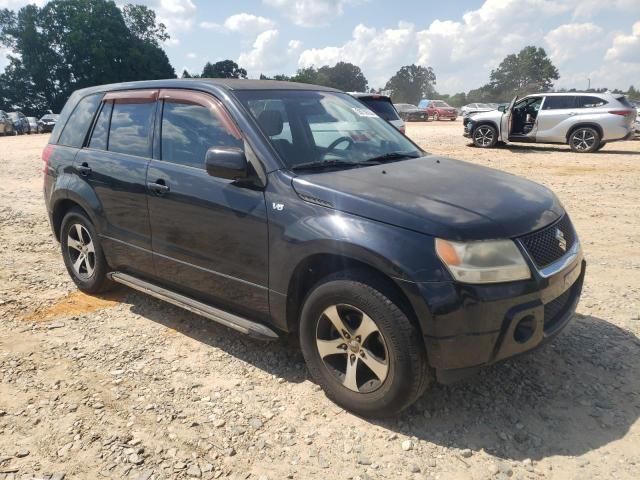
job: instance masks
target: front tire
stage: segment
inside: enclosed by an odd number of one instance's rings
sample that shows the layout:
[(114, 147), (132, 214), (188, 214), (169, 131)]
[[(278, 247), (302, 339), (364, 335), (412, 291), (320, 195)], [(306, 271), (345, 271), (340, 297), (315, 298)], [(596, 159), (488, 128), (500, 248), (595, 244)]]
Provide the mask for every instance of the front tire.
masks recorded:
[(436, 113), (434, 113), (433, 118), (434, 121), (439, 121), (440, 119), (439, 115), (436, 111)]
[(325, 280), (309, 294), (302, 309), (300, 325), (300, 342), (302, 351), (312, 378), (323, 388), (328, 398), (349, 411), (367, 417), (382, 417), (393, 416), (410, 405), (424, 392), (432, 378), (428, 365), (420, 331), (394, 302), (379, 287), (375, 288), (357, 277), (334, 276)]
[(474, 131), (472, 136), (474, 145), (480, 148), (491, 148), (495, 147), (498, 141), (498, 133), (496, 128), (490, 125), (481, 125), (476, 127)]
[(568, 143), (569, 143), (571, 150), (577, 153), (591, 153), (598, 150), (601, 143), (600, 134), (594, 128), (588, 127), (580, 127), (571, 133)]
[(105, 276), (108, 272), (108, 266), (95, 228), (84, 212), (78, 208), (73, 208), (65, 216), (62, 222), (60, 233), (60, 241), (64, 262), (68, 272), (74, 282), (80, 290), (86, 293), (93, 294), (105, 291), (112, 287), (112, 282)]

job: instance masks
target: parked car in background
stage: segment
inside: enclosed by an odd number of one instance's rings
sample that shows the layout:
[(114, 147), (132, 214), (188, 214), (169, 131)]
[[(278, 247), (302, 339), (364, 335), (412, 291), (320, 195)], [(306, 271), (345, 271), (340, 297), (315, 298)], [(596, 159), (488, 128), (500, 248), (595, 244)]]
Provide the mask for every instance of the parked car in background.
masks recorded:
[(59, 114), (46, 114), (38, 120), (38, 133), (51, 132), (55, 126), (59, 118)]
[(435, 122), (442, 119), (456, 120), (458, 114), (457, 110), (441, 100), (434, 100), (422, 99), (419, 104), (418, 107), (426, 112), (428, 117), (432, 118)]
[(389, 96), (377, 94), (354, 92), (348, 93), (366, 105), (379, 116), (393, 125), (404, 134), (406, 130), (406, 124), (399, 115), (394, 106)]
[(496, 109), (498, 105), (494, 106), (490, 104), (484, 103), (472, 103), (462, 106), (459, 112), (465, 117), (474, 113), (490, 111)]
[(16, 135), (17, 131), (14, 126), (13, 122), (5, 111), (0, 110), (0, 134), (4, 136), (7, 135)]
[[(497, 170), (429, 154), (353, 97), (328, 87), (266, 80), (210, 79), (133, 82), (77, 90), (69, 99), (43, 153), (45, 204), (68, 273), (79, 289), (92, 295), (108, 288), (115, 281), (265, 341), (290, 336), (297, 337), (311, 377), (339, 406), (364, 416), (393, 416), (419, 399), (434, 381), (476, 374), (479, 368), (534, 349), (549, 340), (569, 324), (579, 300), (586, 268), (580, 241), (562, 204), (548, 188)], [(319, 142), (311, 124), (323, 123), (323, 136)]]
[(19, 111), (15, 111), (13, 112), (9, 112), (8, 116), (11, 120), (17, 133), (21, 135), (30, 132), (29, 125), (28, 121), (23, 113)]
[(26, 117), (28, 122), (29, 128), (29, 133), (32, 134), (38, 133), (38, 120), (34, 117)]
[(581, 153), (593, 152), (602, 148), (607, 142), (628, 139), (632, 134), (632, 125), (637, 115), (636, 111), (623, 95), (614, 95), (610, 93), (572, 93), (531, 94), (521, 99), (515, 98), (508, 107), (495, 111), (475, 114), (469, 118), (464, 126), (464, 136), (471, 138), (476, 146), (484, 148), (494, 147), (498, 142), (551, 143), (569, 144), (573, 151)]
[(405, 122), (414, 121), (428, 121), (428, 117), (425, 111), (412, 104), (396, 103), (394, 105), (399, 115)]

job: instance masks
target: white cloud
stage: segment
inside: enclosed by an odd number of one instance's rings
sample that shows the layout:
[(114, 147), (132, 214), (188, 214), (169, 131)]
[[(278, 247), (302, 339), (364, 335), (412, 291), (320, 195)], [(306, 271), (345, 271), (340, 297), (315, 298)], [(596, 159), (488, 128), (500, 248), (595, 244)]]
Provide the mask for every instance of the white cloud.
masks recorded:
[(632, 62), (636, 63), (640, 62), (640, 20), (633, 25), (631, 34), (627, 35), (621, 34), (614, 37), (612, 46), (606, 51), (605, 60), (609, 60), (625, 62)]
[(201, 21), (199, 24), (200, 27), (204, 29), (213, 30), (222, 30), (223, 26), (218, 23), (214, 22), (205, 21)]
[(198, 57), (197, 56), (195, 53), (191, 52), (190, 52), (186, 54), (186, 57), (190, 59), (194, 59)]
[(281, 73), (276, 71), (288, 63), (298, 54), (302, 44), (297, 40), (291, 40), (286, 45), (280, 39), (280, 32), (276, 29), (271, 29), (263, 32), (258, 35), (250, 51), (241, 53), (238, 59), (238, 64), (247, 69), (253, 77), (263, 73), (267, 74), (274, 73)]
[(570, 3), (573, 9), (573, 18), (592, 18), (604, 11), (622, 11), (626, 13), (633, 14), (633, 13), (640, 14), (640, 2), (637, 0), (609, 0), (605, 2), (601, 0), (571, 0)]
[(571, 23), (562, 25), (547, 33), (544, 38), (547, 44), (550, 48), (548, 52), (552, 60), (556, 65), (560, 66), (572, 60), (582, 59), (586, 55), (595, 53), (594, 51), (606, 48), (602, 42), (592, 41), (603, 36), (604, 32), (602, 28), (592, 23)]
[(50, 0), (0, 0), (0, 8), (7, 8), (13, 10), (18, 9), (28, 4), (34, 4), (38, 6), (42, 6)]
[(224, 23), (224, 27), (228, 30), (236, 32), (244, 32), (257, 33), (272, 29), (275, 27), (275, 23), (271, 20), (264, 17), (246, 13), (242, 13), (229, 16)]
[(344, 61), (356, 64), (362, 68), (371, 84), (380, 85), (401, 66), (414, 61), (416, 54), (414, 26), (410, 23), (400, 22), (396, 28), (378, 29), (360, 24), (354, 28), (351, 39), (341, 46), (310, 49), (303, 51), (300, 55), (298, 63), (299, 67), (332, 65), (340, 61)]
[(172, 37), (172, 41), (167, 42), (168, 45), (174, 45), (180, 42), (177, 38), (173, 38), (176, 34), (187, 31), (193, 27), (194, 22), (197, 11), (197, 7), (192, 0), (138, 0), (132, 3), (142, 4), (146, 5), (153, 9), (156, 13), (158, 21), (165, 24), (169, 33)]
[(264, 3), (282, 10), (283, 14), (288, 17), (291, 21), (297, 25), (308, 27), (328, 25), (334, 17), (343, 15), (345, 6), (362, 3), (368, 0), (263, 0)]

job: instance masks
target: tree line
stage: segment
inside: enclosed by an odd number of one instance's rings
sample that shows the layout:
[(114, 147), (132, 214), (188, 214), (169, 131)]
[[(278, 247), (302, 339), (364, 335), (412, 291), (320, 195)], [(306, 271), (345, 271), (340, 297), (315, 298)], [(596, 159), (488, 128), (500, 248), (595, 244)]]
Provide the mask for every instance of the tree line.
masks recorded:
[[(177, 77), (161, 44), (170, 38), (165, 25), (159, 22), (154, 11), (146, 6), (129, 4), (119, 8), (113, 0), (51, 0), (42, 7), (28, 5), (17, 11), (0, 8), (0, 45), (10, 49), (9, 63), (0, 77), (0, 108), (18, 109), (29, 115), (39, 115), (49, 110), (59, 112), (69, 96), (76, 89), (107, 83)], [(269, 77), (278, 80), (317, 84), (348, 91), (388, 92), (396, 103), (417, 103), (423, 98), (447, 100), (453, 107), (475, 102), (508, 102), (513, 96), (552, 90), (560, 75), (543, 48), (528, 46), (518, 52), (507, 56), (489, 75), (489, 82), (482, 87), (453, 95), (439, 94), (436, 88), (436, 74), (432, 67), (414, 64), (402, 66), (380, 89), (373, 89), (359, 66), (341, 61), (334, 65), (312, 66), (298, 69), (293, 75), (280, 74)], [(247, 70), (228, 59), (213, 63), (207, 62), (200, 73), (182, 72), (182, 78), (247, 78)], [(627, 93), (632, 99), (640, 96), (633, 86)], [(261, 74), (260, 79), (270, 78)]]

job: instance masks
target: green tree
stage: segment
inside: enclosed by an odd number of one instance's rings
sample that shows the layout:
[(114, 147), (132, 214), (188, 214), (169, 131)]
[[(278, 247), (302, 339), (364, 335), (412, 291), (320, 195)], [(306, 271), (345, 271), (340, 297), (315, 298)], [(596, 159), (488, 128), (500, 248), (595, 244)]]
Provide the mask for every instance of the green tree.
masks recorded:
[[(156, 17), (143, 9), (129, 9), (128, 20), (114, 2), (109, 0), (52, 0), (41, 8), (34, 5), (27, 5), (16, 12), (6, 9), (0, 11), (0, 43), (12, 51), (9, 66), (0, 77), (0, 92), (13, 105), (36, 115), (43, 112), (30, 110), (29, 103), (39, 103), (42, 98), (43, 110), (60, 111), (70, 94), (77, 89), (104, 83), (175, 77), (175, 73), (164, 51), (159, 47), (158, 42), (167, 38), (163, 28), (151, 21)], [(27, 88), (19, 84), (27, 85), (34, 93), (28, 97), (20, 95), (21, 89)], [(147, 34), (143, 28), (148, 28), (152, 31)], [(133, 32), (127, 25), (133, 25)]]
[(640, 91), (639, 91), (632, 85), (631, 85), (628, 90), (626, 94), (629, 98), (636, 100), (636, 99), (640, 99)]
[(347, 62), (339, 62), (332, 66), (326, 65), (317, 69), (313, 66), (298, 69), (296, 73), (290, 80), (295, 82), (321, 85), (330, 87), (345, 91), (355, 91), (362, 92), (367, 91), (368, 81), (358, 66)]
[(320, 84), (344, 91), (348, 91), (363, 92), (367, 91), (368, 82), (366, 78), (359, 67), (353, 64), (346, 62), (338, 62), (332, 67), (328, 66), (324, 66), (318, 69), (318, 80)]
[(141, 5), (127, 4), (122, 8), (122, 12), (125, 23), (131, 34), (140, 40), (158, 45), (163, 42), (169, 39), (170, 37), (166, 30), (166, 26), (162, 23), (157, 23), (155, 11), (151, 10), (147, 6)]
[(395, 102), (416, 104), (423, 98), (433, 98), (435, 94), (434, 86), (436, 82), (436, 76), (431, 67), (426, 67), (418, 65), (412, 64), (400, 68), (389, 80), (386, 84), (384, 89), (390, 91), (392, 97)]
[(203, 69), (201, 76), (203, 78), (247, 78), (247, 71), (243, 68), (239, 67), (237, 63), (231, 60), (222, 60), (224, 61), (219, 61), (213, 64), (209, 62), (206, 63)]
[(538, 92), (547, 91), (553, 87), (553, 81), (560, 77), (557, 69), (548, 57), (544, 49), (533, 46), (527, 46), (518, 53), (508, 55), (490, 75), (490, 81), (489, 86), (494, 94), (510, 97), (517, 94), (519, 95)]

